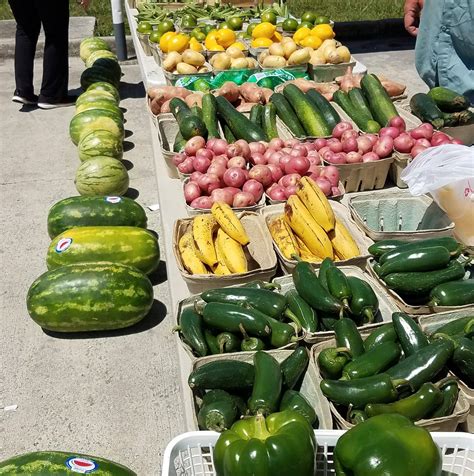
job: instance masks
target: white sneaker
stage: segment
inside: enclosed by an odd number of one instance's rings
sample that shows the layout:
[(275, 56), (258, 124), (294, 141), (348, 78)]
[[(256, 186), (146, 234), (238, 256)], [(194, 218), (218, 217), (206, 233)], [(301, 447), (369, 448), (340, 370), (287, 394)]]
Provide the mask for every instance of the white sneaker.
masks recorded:
[(12, 101), (18, 103), (25, 105), (37, 105), (38, 103), (38, 96), (34, 95), (31, 97), (27, 97), (29, 98), (20, 95), (15, 92), (15, 93), (12, 98)]
[(57, 102), (43, 102), (45, 101), (38, 102), (38, 107), (45, 110), (58, 108), (63, 107), (73, 106), (75, 104), (77, 97), (75, 96), (66, 96), (66, 97)]

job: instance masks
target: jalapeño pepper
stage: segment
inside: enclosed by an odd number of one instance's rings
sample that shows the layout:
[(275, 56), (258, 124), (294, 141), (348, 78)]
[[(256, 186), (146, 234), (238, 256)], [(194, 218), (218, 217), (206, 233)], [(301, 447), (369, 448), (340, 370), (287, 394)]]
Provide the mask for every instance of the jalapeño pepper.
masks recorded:
[(331, 379), (339, 379), (342, 375), (343, 368), (351, 358), (351, 355), (349, 349), (345, 347), (340, 347), (338, 348), (328, 348), (324, 349), (319, 353), (317, 361), (321, 373), (324, 378)]
[(421, 329), (413, 319), (404, 313), (400, 312), (394, 312), (392, 316), (393, 325), (398, 337), (398, 339), (406, 357), (416, 353), (422, 348), (427, 346), (429, 343), (427, 338)]
[(338, 347), (345, 347), (349, 349), (353, 359), (363, 354), (365, 352), (363, 341), (355, 323), (350, 318), (342, 318), (335, 324), (334, 329), (336, 341)]
[(286, 297), (288, 308), (296, 317), (300, 323), (303, 329), (308, 332), (316, 332), (318, 324), (316, 312), (314, 310), (298, 293), (295, 289), (291, 289), (286, 293)]

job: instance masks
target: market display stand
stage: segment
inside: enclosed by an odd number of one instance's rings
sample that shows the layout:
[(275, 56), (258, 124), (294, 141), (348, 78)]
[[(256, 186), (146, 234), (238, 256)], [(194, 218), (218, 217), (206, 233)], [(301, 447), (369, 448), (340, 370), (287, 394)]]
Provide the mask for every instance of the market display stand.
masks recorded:
[[(162, 155), (156, 127), (149, 114), (148, 120), (152, 137), (153, 155), (161, 215), (161, 235), (166, 263), (170, 300), (172, 307), (167, 316), (175, 322), (178, 303), (191, 294), (177, 267), (172, 247), (173, 243), (173, 228), (176, 220), (187, 216), (182, 188), (181, 180), (173, 180), (168, 177), (166, 165)], [(136, 33), (136, 21), (134, 17), (138, 12), (128, 6), (128, 2), (124, 2), (136, 54), (145, 88), (167, 84), (162, 69), (156, 64), (152, 56), (146, 56)], [(187, 380), (191, 370), (191, 361), (180, 344), (177, 336), (177, 343), (186, 425), (189, 430), (194, 430), (192, 402), (184, 397), (189, 394)]]

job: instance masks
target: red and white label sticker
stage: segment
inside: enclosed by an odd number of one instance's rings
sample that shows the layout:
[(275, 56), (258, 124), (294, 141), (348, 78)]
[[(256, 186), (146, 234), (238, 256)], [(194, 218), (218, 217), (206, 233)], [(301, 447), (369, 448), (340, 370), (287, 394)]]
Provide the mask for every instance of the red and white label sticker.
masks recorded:
[(61, 253), (65, 251), (69, 248), (73, 241), (73, 239), (71, 238), (63, 238), (59, 240), (55, 248), (55, 250), (57, 253)]
[(88, 459), (78, 457), (74, 457), (66, 460), (66, 466), (73, 472), (83, 474), (88, 474), (92, 473), (96, 471), (98, 467), (98, 465), (95, 461)]
[(118, 196), (108, 196), (104, 199), (108, 202), (112, 204), (114, 204), (118, 203), (122, 201), (122, 198)]

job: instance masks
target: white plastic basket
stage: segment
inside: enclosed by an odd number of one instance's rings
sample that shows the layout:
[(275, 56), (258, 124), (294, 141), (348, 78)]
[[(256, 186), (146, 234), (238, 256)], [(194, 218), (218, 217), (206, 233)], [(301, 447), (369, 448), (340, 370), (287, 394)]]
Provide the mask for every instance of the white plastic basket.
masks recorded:
[[(168, 445), (165, 451), (162, 472), (162, 476), (214, 476), (213, 447), (220, 434), (209, 431), (197, 431), (182, 434), (173, 439)], [(431, 434), (435, 441), (441, 449), (443, 457), (443, 476), (474, 476), (474, 434), (464, 433), (435, 432)], [(315, 430), (315, 434), (318, 445), (316, 469), (315, 476), (324, 476), (335, 475), (333, 464), (333, 450), (338, 438), (345, 432), (340, 430)]]

